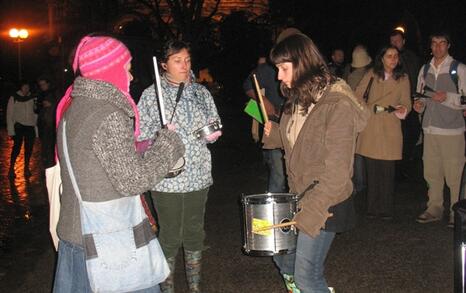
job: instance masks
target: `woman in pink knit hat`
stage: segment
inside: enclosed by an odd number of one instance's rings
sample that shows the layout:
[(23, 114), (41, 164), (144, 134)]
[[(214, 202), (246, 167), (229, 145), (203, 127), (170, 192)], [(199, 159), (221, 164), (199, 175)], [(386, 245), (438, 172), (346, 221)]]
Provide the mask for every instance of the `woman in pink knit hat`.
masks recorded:
[[(58, 126), (57, 137), (58, 155), (60, 159), (63, 189), (61, 197), (61, 206), (57, 232), (59, 237), (58, 258), (54, 287), (54, 292), (87, 292), (98, 291), (94, 285), (95, 275), (88, 271), (90, 259), (108, 254), (118, 259), (120, 252), (98, 241), (93, 233), (83, 236), (84, 223), (80, 215), (82, 203), (92, 202), (105, 203), (114, 200), (137, 196), (159, 182), (184, 154), (184, 146), (177, 134), (167, 129), (159, 130), (153, 143), (146, 151), (143, 156), (136, 151), (135, 140), (139, 133), (139, 117), (137, 108), (129, 93), (129, 86), (131, 79), (131, 54), (124, 44), (113, 38), (102, 36), (87, 36), (81, 40), (76, 50), (73, 68), (78, 75), (58, 106), (57, 119)], [(119, 279), (108, 280), (109, 283), (121, 283), (122, 287), (115, 288), (112, 292), (159, 292), (158, 283), (163, 282), (169, 272), (168, 267), (162, 253), (152, 263), (161, 268), (159, 276), (151, 276), (150, 286), (135, 282), (128, 287)], [(140, 225), (134, 226), (134, 243), (137, 248), (148, 245), (155, 240), (148, 221), (142, 221)], [(138, 280), (142, 272), (130, 272), (130, 280)], [(105, 224), (112, 228), (111, 223), (91, 223), (96, 226)]]

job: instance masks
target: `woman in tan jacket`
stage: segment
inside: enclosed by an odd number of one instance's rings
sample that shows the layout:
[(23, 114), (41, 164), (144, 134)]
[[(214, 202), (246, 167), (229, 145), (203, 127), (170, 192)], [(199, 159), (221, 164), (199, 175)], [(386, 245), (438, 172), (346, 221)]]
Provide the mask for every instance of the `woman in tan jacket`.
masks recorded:
[(402, 147), (403, 143), (400, 119), (404, 119), (411, 109), (409, 78), (402, 71), (397, 47), (389, 46), (383, 48), (375, 60), (374, 69), (367, 73), (356, 89), (356, 96), (367, 100), (367, 104), (372, 114), (367, 126), (358, 138), (357, 153), (365, 157), (367, 176), (368, 210), (367, 215), (369, 219), (379, 216), (384, 220), (391, 220), (393, 213), (393, 199), (395, 175), (395, 161), (402, 159)]
[(329, 292), (324, 275), (324, 262), (328, 251), (336, 233), (350, 229), (355, 224), (353, 203), (350, 196), (353, 188), (351, 180), (357, 133), (363, 129), (370, 114), (364, 103), (356, 99), (350, 87), (342, 80), (332, 75), (318, 49), (307, 36), (298, 34), (288, 37), (276, 45), (271, 53), (271, 59), (278, 69), (278, 78), (281, 82), (281, 92), (287, 99), (279, 128), (273, 128), (272, 123), (266, 124), (265, 133), (271, 137), (279, 134), (283, 143), (290, 192), (297, 193), (304, 192), (311, 183), (318, 181), (316, 187), (306, 192), (298, 204), (300, 209), (294, 219), (299, 230), (294, 269), (294, 279), (300, 292)]

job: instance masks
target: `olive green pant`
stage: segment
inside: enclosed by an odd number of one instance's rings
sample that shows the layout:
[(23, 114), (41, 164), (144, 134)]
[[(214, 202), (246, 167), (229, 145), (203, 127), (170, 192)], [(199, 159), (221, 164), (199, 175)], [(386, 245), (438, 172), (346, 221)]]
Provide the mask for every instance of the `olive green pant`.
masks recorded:
[(151, 193), (157, 213), (159, 229), (159, 241), (166, 257), (175, 257), (180, 247), (190, 251), (199, 251), (204, 250), (204, 242), (205, 236), (204, 225), (205, 209), (209, 188), (197, 191), (184, 193), (165, 193), (156, 191), (152, 191)]

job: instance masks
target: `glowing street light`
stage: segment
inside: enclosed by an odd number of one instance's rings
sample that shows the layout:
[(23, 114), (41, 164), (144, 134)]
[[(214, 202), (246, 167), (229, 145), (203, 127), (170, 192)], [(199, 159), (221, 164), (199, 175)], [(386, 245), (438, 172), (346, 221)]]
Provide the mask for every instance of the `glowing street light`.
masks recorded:
[(18, 44), (18, 76), (20, 81), (22, 77), (21, 70), (21, 44), (24, 40), (28, 38), (29, 34), (29, 32), (25, 29), (19, 29), (13, 28), (9, 30), (9, 35), (14, 41), (14, 42)]

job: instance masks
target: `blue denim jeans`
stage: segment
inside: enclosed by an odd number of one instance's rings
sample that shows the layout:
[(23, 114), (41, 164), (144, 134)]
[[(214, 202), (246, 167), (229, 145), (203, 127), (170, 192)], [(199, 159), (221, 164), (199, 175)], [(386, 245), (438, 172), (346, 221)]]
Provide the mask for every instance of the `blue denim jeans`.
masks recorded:
[[(58, 248), (58, 258), (53, 289), (53, 293), (92, 293), (87, 275), (84, 249), (82, 247), (66, 241), (60, 240)], [(135, 291), (134, 293), (160, 293), (159, 285), (154, 286), (154, 287), (142, 290)]]
[(270, 149), (272, 150), (263, 149), (263, 158), (266, 165), (268, 169), (268, 183), (267, 190), (268, 192), (277, 193), (286, 192), (286, 180), (283, 153), (281, 149)]
[(293, 253), (289, 254), (277, 255), (273, 256), (273, 260), (275, 264), (278, 268), (280, 272), (281, 275), (287, 274), (288, 275), (294, 275), (296, 253)]
[(320, 231), (320, 234), (315, 238), (311, 238), (306, 234), (299, 231), (297, 243), (297, 250), (295, 254), (281, 255), (274, 256), (274, 260), (279, 269), (281, 274), (294, 275), (295, 282), (301, 293), (329, 292), (327, 284), (324, 275), (324, 264), (327, 254), (336, 233), (332, 232)]
[(329, 291), (327, 283), (324, 276), (324, 264), (327, 254), (335, 236), (335, 232), (328, 232), (321, 230), (319, 235), (317, 237), (313, 238), (304, 233), (300, 232), (298, 236), (296, 256), (294, 277), (297, 286), (300, 290), (301, 293), (328, 293)]

